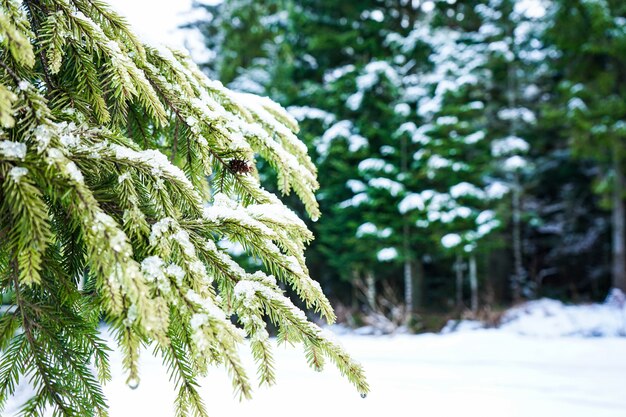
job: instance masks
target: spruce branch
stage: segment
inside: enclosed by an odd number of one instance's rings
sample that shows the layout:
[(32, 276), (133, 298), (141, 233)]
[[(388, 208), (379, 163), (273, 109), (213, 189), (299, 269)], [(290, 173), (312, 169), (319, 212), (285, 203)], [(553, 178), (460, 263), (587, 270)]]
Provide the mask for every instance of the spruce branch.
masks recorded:
[[(174, 112), (176, 119), (175, 124), (181, 123), (188, 127), (186, 128), (191, 128), (191, 126), (183, 115), (181, 109), (177, 108), (175, 104), (171, 101), (170, 101), (165, 93), (156, 83), (152, 83), (152, 85), (155, 89), (161, 96), (169, 108)], [(211, 149), (208, 150), (212, 157), (222, 165), (223, 169), (227, 171), (232, 175), (235, 180), (237, 180), (237, 172), (231, 168), (229, 163), (218, 154), (218, 153)], [(176, 145), (178, 142), (176, 139)]]
[[(253, 390), (237, 350), (248, 337), (261, 385), (276, 382), (266, 317), (279, 328), (279, 339), (305, 343), (306, 358), (315, 369), (322, 367), (322, 356), (332, 361), (362, 393), (368, 389), (360, 366), (311, 323), (277, 285), (275, 277), (290, 284), (297, 296), (331, 323), (335, 318), (330, 304), (306, 268), (304, 250), (313, 237), (307, 226), (276, 197), (261, 187), (255, 164), (255, 154), (267, 159), (278, 174), (279, 188), (286, 194), (294, 189), (314, 219), (320, 214), (314, 195), (317, 185), (315, 169), (302, 142), (296, 138), (297, 124), (283, 109), (269, 101), (235, 93), (206, 78), (182, 52), (145, 46), (127, 28), (127, 24), (101, 0), (0, 1), (0, 73), (9, 86), (0, 85), (0, 197), (0, 291), (13, 293), (9, 310), (0, 319), (0, 404), (13, 394), (20, 378), (30, 376), (35, 395), (21, 408), (24, 415), (42, 416), (48, 407), (59, 416), (107, 415), (101, 384), (110, 378), (108, 348), (100, 336), (100, 317), (104, 317), (121, 352), (129, 385), (139, 384), (139, 356), (151, 342), (162, 356), (178, 390), (177, 415), (207, 416), (197, 381), (212, 366), (224, 366), (230, 375), (235, 393), (247, 399)], [(250, 255), (260, 258), (264, 266), (250, 274), (219, 246), (222, 240), (241, 243)], [(239, 323), (229, 320), (236, 313)]]
[(46, 364), (45, 357), (45, 353), (40, 350), (40, 346), (35, 339), (33, 332), (33, 327), (37, 326), (27, 314), (28, 308), (27, 304), (23, 298), (18, 277), (17, 271), (19, 271), (17, 263), (13, 261), (12, 269), (14, 272), (12, 276), (12, 282), (15, 294), (16, 305), (20, 314), (25, 337), (32, 355), (33, 361), (39, 376), (43, 382), (42, 389), (63, 413), (68, 416), (73, 416), (78, 414), (63, 399), (60, 393), (60, 389), (52, 379), (50, 375), (50, 370)]
[(18, 85), (19, 84), (21, 80), (20, 79), (14, 71), (5, 63), (1, 60), (0, 61), (0, 65), (9, 75), (12, 78), (16, 85)]
[[(33, 0), (24, 0), (24, 3), (29, 12), (31, 27), (35, 34), (36, 39), (39, 40), (41, 39), (39, 33), (39, 23), (36, 17), (35, 12), (35, 7), (39, 8), (43, 8), (40, 2)], [(55, 86), (52, 81), (51, 72), (49, 68), (42, 48), (40, 48), (37, 53), (38, 55), (40, 64), (43, 70), (44, 78), (48, 88), (48, 91), (53, 91)], [(47, 14), (45, 10), (43, 10), (45, 14)]]

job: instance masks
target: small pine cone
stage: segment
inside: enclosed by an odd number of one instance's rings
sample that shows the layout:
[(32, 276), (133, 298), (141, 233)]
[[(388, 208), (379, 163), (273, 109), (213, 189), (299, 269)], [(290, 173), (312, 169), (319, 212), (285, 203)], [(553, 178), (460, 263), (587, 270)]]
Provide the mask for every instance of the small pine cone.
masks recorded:
[(235, 158), (234, 158), (229, 161), (229, 168), (233, 173), (242, 174), (248, 173), (252, 171), (252, 167), (249, 165), (247, 161), (241, 159)]

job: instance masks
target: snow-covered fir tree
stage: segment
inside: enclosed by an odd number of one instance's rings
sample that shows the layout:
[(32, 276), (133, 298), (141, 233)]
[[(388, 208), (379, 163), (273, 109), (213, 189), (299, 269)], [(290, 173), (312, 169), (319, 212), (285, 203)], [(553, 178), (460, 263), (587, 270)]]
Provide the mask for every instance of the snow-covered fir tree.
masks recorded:
[[(533, 132), (537, 117), (536, 112), (542, 101), (538, 85), (547, 72), (545, 68), (549, 52), (538, 39), (544, 27), (545, 8), (542, 2), (491, 0), (472, 4), (444, 1), (431, 3), (432, 9), (408, 37), (392, 39), (408, 51), (417, 43), (424, 42), (430, 46), (430, 70), (415, 73), (407, 90), (414, 93), (418, 118), (403, 125), (398, 133), (410, 136), (420, 147), (414, 155), (413, 169), (415, 181), (410, 187), (419, 191), (409, 193), (401, 208), (412, 212), (423, 231), (438, 236), (442, 245), (460, 257), (455, 267), (457, 278), (457, 305), (462, 299), (460, 254), (466, 252), (470, 265), (471, 306), (477, 308), (476, 252), (488, 252), (499, 246), (500, 239), (492, 232), (511, 221), (512, 234), (510, 239), (514, 268), (511, 284), (514, 294), (529, 288), (523, 266), (521, 226), (521, 178), (531, 165), (525, 158), (530, 149), (530, 142), (518, 136), (524, 132), (536, 141), (542, 138)], [(483, 266), (487, 264), (488, 256), (484, 256)], [(485, 248), (479, 242), (489, 242)]]
[[(392, 134), (410, 114), (410, 106), (404, 102), (404, 76), (412, 63), (400, 56), (395, 61), (393, 47), (387, 40), (390, 33), (396, 33), (400, 36), (408, 33), (420, 11), (409, 2), (379, 2), (362, 3), (337, 30), (345, 37), (351, 37), (353, 42), (334, 55), (333, 62), (326, 56), (316, 60), (326, 64), (323, 78), (316, 88), (321, 92), (332, 91), (337, 101), (319, 104), (337, 120), (317, 141), (330, 149), (341, 147), (359, 159), (341, 174), (341, 194), (329, 195), (328, 203), (333, 211), (349, 218), (350, 222), (344, 225), (345, 237), (355, 243), (347, 246), (321, 231), (323, 227), (335, 228), (342, 227), (340, 223), (333, 225), (327, 222), (320, 222), (320, 235), (326, 235), (329, 251), (346, 252), (346, 257), (353, 257), (353, 279), (366, 282), (369, 305), (375, 300), (377, 280), (404, 290), (403, 299), (408, 319), (419, 300), (414, 290), (413, 255), (408, 219), (398, 215), (397, 207), (405, 191), (404, 181), (408, 178), (406, 157), (408, 153), (407, 143)], [(321, 171), (338, 163), (327, 156), (321, 155), (329, 164), (320, 164)]]
[[(178, 390), (176, 408), (178, 416), (207, 416), (196, 379), (216, 364), (227, 367), (237, 395), (249, 398), (253, 387), (236, 349), (249, 337), (261, 384), (274, 384), (273, 354), (266, 327), (266, 316), (278, 329), (278, 342), (302, 342), (310, 367), (320, 370), (328, 359), (364, 394), (369, 390), (361, 367), (285, 296), (278, 283), (287, 283), (307, 306), (332, 323), (334, 314), (318, 283), (309, 276), (302, 252), (313, 236), (302, 220), (260, 185), (255, 159), (258, 155), (276, 170), (279, 191), (295, 193), (314, 220), (320, 215), (313, 192), (318, 188), (316, 169), (303, 144), (295, 135), (298, 123), (278, 105), (267, 99), (232, 91), (206, 77), (183, 53), (140, 41), (121, 18), (100, 0), (8, 0), (0, 2), (0, 286), (10, 305), (0, 318), (0, 403), (13, 394), (20, 379), (27, 378), (34, 387), (34, 396), (22, 406), (24, 415), (43, 415), (49, 407), (61, 416), (108, 415), (101, 384), (109, 380), (108, 347), (99, 334), (101, 317), (111, 327), (122, 353), (130, 387), (140, 384), (139, 356), (143, 347), (152, 342), (166, 365)], [(259, 258), (265, 267), (249, 274), (216, 244), (223, 239), (241, 244), (247, 252)]]

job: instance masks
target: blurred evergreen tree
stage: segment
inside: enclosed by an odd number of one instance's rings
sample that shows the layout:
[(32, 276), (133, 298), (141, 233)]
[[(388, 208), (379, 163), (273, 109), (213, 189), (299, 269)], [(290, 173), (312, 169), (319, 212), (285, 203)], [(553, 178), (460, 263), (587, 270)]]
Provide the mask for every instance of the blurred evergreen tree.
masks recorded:
[[(260, 22), (271, 20), (272, 7), (265, 7), (255, 18), (256, 23), (248, 23), (247, 27), (262, 26), (267, 44), (242, 53), (253, 56), (236, 60), (237, 75), (227, 69), (232, 63), (211, 62), (211, 67), (233, 88), (269, 94), (291, 108), (292, 112), (306, 127), (311, 126), (309, 142), (318, 162), (324, 191), (319, 197), (326, 216), (312, 228), (319, 239), (314, 247), (327, 257), (328, 266), (332, 273), (349, 281), (358, 276), (372, 277), (380, 267), (374, 248), (378, 246), (377, 239), (367, 239), (358, 228), (369, 221), (381, 222), (378, 210), (372, 207), (368, 212), (348, 201), (357, 184), (359, 163), (368, 155), (365, 150), (391, 143), (394, 139), (388, 134), (398, 127), (396, 114), (388, 104), (399, 96), (397, 71), (384, 61), (376, 61), (377, 56), (390, 57), (384, 40), (392, 28), (396, 32), (409, 27), (416, 12), (409, 4), (377, 1), (359, 2), (305, 1), (296, 3), (282, 2), (281, 16), (288, 12), (288, 23), (275, 30)], [(218, 40), (230, 37), (229, 33), (238, 29), (220, 22), (231, 22), (239, 6), (245, 8), (244, 2), (227, 2), (211, 9), (214, 14), (224, 17), (213, 19), (203, 31)], [(290, 85), (263, 85), (258, 78), (277, 80), (288, 78)], [(298, 54), (287, 59), (277, 53), (277, 43), (283, 43), (281, 50), (297, 50)], [(289, 71), (290, 77), (281, 77), (271, 65), (271, 61), (281, 61), (282, 75)], [(360, 94), (367, 93), (366, 108), (361, 109), (355, 103)], [(230, 52), (214, 54), (227, 60)], [(397, 214), (392, 210), (383, 223)], [(379, 208), (391, 208), (395, 205), (379, 204)], [(367, 92), (358, 89), (367, 84)], [(241, 64), (245, 59), (252, 65)], [(254, 83), (240, 81), (254, 79)], [(219, 48), (228, 47), (224, 42)], [(372, 120), (382, 121), (373, 125)]]
[(587, 1), (575, 0), (555, 0), (552, 18), (544, 39), (557, 50), (558, 56), (555, 67), (558, 72), (559, 88), (553, 117), (557, 116), (565, 122), (574, 155), (584, 159), (593, 159), (599, 168), (595, 182), (595, 190), (606, 198), (606, 206), (611, 208), (612, 286), (626, 291), (626, 222), (624, 165), (626, 124), (624, 120), (626, 116), (626, 80), (623, 75), (626, 68), (626, 4), (618, 0)]
[[(607, 222), (589, 183), (600, 193), (616, 176), (615, 162), (601, 159), (620, 152), (602, 152), (606, 139), (596, 140), (610, 108), (614, 122), (618, 121), (619, 86), (613, 100), (602, 100), (619, 63), (617, 52), (621, 46), (620, 5), (616, 3), (539, 0), (393, 1), (267, 0), (259, 2), (233, 0), (209, 7), (213, 19), (201, 25), (217, 58), (207, 66), (233, 88), (271, 96), (281, 102), (301, 123), (304, 138), (320, 170), (322, 220), (311, 226), (318, 240), (312, 244), (309, 265), (339, 297), (346, 287), (336, 285), (337, 277), (348, 283), (366, 283), (366, 303), (375, 303), (375, 290), (390, 284), (413, 312), (424, 305), (424, 291), (437, 305), (454, 300), (454, 269), (462, 279), (462, 263), (469, 272), (470, 306), (478, 307), (478, 291), (487, 303), (533, 297), (540, 293), (575, 296), (578, 289), (599, 295), (603, 288), (597, 277), (604, 276)], [(594, 96), (599, 110), (583, 115), (591, 105), (584, 94)], [(463, 301), (466, 284), (457, 284), (457, 299)], [(564, 27), (574, 12), (577, 29)], [(583, 42), (584, 31), (597, 34)], [(450, 268), (457, 257), (459, 266)], [(594, 169), (604, 167), (600, 176)]]

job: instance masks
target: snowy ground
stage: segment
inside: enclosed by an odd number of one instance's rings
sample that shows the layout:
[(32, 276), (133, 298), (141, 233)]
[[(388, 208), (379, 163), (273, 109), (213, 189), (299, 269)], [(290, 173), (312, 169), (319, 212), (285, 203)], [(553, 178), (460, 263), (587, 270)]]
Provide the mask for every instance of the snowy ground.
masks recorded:
[[(564, 337), (568, 336), (591, 337), (626, 337), (626, 295), (614, 289), (603, 304), (567, 305), (557, 300), (547, 299), (541, 299), (524, 303), (507, 311), (500, 320), (499, 331), (523, 335), (541, 337)], [(450, 321), (443, 330), (443, 334), (455, 331), (468, 331), (485, 328), (485, 324), (475, 321), (465, 320), (460, 322)]]
[[(402, 335), (381, 337), (348, 335), (339, 336), (339, 340), (365, 367), (373, 391), (365, 400), (329, 366), (325, 372), (317, 373), (307, 368), (304, 358), (296, 348), (280, 348), (276, 351), (278, 385), (269, 389), (257, 389), (253, 400), (240, 403), (233, 399), (230, 383), (223, 370), (215, 370), (212, 376), (203, 381), (203, 392), (211, 416), (246, 417), (254, 414), (293, 417), (354, 415), (360, 417), (403, 414), (432, 416), (521, 417), (624, 417), (626, 413), (626, 396), (623, 391), (626, 380), (626, 337), (601, 337), (559, 336), (559, 331), (549, 334), (543, 325), (550, 320), (538, 320), (535, 308), (527, 308), (528, 314), (519, 314), (501, 329), (460, 331), (439, 335), (430, 334), (416, 336)], [(105, 388), (110, 401), (112, 417), (143, 416), (172, 417), (174, 393), (159, 360), (145, 354), (143, 360), (143, 377), (139, 387), (133, 391), (125, 385), (119, 356), (114, 356), (114, 379)], [(515, 321), (527, 334), (530, 324), (522, 325), (525, 320), (541, 330), (532, 335), (523, 334), (511, 327)], [(573, 308), (552, 304), (551, 316), (558, 316)], [(604, 310), (605, 322), (613, 322), (617, 308)], [(13, 416), (15, 401), (10, 403), (3, 416)]]

